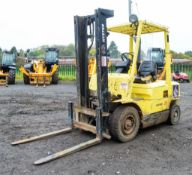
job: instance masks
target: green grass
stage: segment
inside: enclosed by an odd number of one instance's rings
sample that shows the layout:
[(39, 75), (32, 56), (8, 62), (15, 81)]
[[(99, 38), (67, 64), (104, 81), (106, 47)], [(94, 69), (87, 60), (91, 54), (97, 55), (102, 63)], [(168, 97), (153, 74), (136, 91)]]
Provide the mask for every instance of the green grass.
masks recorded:
[(189, 75), (191, 81), (192, 79), (192, 72), (187, 72)]
[(76, 77), (72, 76), (69, 76), (65, 77), (59, 76), (59, 80), (66, 81), (72, 81), (76, 80)]
[(23, 80), (23, 76), (19, 74), (16, 74), (16, 80)]

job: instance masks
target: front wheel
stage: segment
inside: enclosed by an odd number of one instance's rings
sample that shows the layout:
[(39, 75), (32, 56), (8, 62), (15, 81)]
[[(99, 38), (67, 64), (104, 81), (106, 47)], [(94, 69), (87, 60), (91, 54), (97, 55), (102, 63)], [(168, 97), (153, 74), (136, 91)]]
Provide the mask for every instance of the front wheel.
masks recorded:
[(52, 84), (58, 84), (59, 79), (58, 75), (58, 71), (57, 71), (53, 74), (52, 79)]
[(168, 122), (170, 125), (174, 125), (178, 124), (178, 123), (180, 119), (180, 115), (181, 113), (179, 105), (175, 104), (171, 106), (170, 112), (168, 120)]
[(110, 117), (109, 120), (109, 130), (112, 137), (117, 140), (121, 142), (126, 142), (131, 140), (135, 138), (138, 132), (140, 125), (140, 117), (137, 109), (131, 106), (121, 106), (117, 108)]
[(10, 69), (9, 71), (8, 80), (8, 84), (15, 84), (15, 69)]

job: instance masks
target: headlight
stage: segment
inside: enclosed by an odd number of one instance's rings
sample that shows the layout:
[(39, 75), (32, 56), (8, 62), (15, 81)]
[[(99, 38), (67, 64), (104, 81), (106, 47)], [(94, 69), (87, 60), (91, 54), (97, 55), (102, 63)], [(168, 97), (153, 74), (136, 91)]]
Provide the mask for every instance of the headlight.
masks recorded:
[(135, 23), (138, 22), (138, 18), (137, 15), (133, 14), (131, 16), (130, 14), (129, 20), (131, 23)]

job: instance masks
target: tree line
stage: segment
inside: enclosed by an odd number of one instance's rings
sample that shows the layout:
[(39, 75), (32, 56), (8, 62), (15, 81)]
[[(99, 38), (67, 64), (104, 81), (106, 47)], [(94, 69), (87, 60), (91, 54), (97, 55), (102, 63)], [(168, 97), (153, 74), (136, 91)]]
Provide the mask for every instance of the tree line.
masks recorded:
[[(60, 57), (64, 57), (68, 56), (71, 57), (75, 57), (75, 48), (74, 44), (69, 44), (67, 45), (55, 45), (51, 46), (59, 49)], [(48, 45), (44, 45), (39, 47), (30, 49), (30, 51), (28, 55), (29, 57), (42, 58), (43, 58), (45, 53), (45, 49), (49, 47)], [(121, 54), (116, 43), (113, 41), (111, 41), (108, 48), (108, 54), (109, 54), (111, 58), (119, 58)], [(175, 51), (171, 51), (172, 54), (174, 59), (192, 59), (192, 51), (187, 51), (183, 53), (179, 52), (179, 53)], [(11, 49), (11, 51), (17, 52), (17, 53), (19, 57), (25, 57), (26, 55), (26, 50), (20, 49), (17, 50), (17, 49), (14, 45)], [(94, 56), (96, 52), (95, 48), (92, 48), (90, 51), (90, 56)], [(0, 47), (0, 61), (2, 57), (2, 53), (3, 51)], [(144, 55), (143, 51), (142, 54), (143, 55)]]

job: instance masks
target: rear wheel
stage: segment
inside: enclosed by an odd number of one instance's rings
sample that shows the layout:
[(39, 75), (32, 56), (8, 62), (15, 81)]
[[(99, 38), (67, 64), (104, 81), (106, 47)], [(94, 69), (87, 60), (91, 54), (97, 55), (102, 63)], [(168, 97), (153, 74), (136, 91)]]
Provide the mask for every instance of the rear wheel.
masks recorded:
[(182, 78), (178, 81), (181, 83), (185, 82), (184, 81)]
[(121, 106), (117, 108), (110, 117), (109, 120), (109, 128), (111, 136), (115, 139), (121, 142), (126, 142), (132, 140), (137, 134), (139, 129), (140, 123), (140, 117), (138, 112), (137, 109), (131, 106)]
[(27, 84), (25, 85), (30, 84), (30, 80), (28, 76), (24, 74), (23, 75), (24, 84)]
[(52, 84), (58, 84), (59, 79), (58, 76), (58, 71), (57, 71), (53, 74), (52, 79)]
[(8, 84), (15, 84), (15, 69), (10, 69), (9, 71), (8, 80)]
[(181, 114), (179, 105), (175, 104), (171, 106), (170, 112), (168, 120), (168, 123), (172, 125), (178, 124), (178, 123), (180, 119), (180, 114)]

